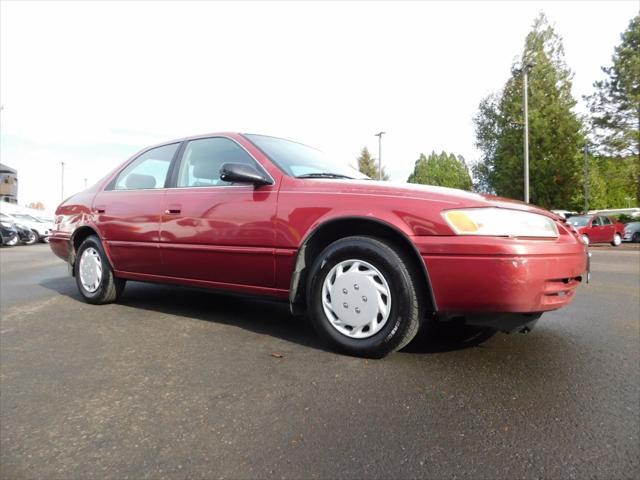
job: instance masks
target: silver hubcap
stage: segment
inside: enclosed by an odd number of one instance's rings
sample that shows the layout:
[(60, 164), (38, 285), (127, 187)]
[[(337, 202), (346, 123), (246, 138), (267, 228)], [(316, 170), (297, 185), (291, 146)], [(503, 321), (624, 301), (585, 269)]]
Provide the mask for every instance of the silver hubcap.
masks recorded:
[(391, 297), (389, 285), (383, 275), (372, 265), (361, 260), (354, 259), (343, 261), (334, 266), (324, 280), (322, 294), (324, 312), (331, 325), (339, 332), (348, 337), (361, 339), (371, 337), (381, 330), (388, 321), (391, 305)]
[(92, 247), (88, 247), (82, 254), (81, 258), (80, 258), (79, 271), (81, 283), (84, 289), (91, 293), (95, 292), (99, 288), (102, 276), (102, 265), (100, 256), (97, 250)]
[(620, 235), (619, 234), (615, 234), (617, 235), (614, 235), (614, 243), (616, 246), (621, 244), (621, 242), (622, 240)]
[(585, 244), (589, 245), (589, 237), (585, 235), (583, 235), (582, 238)]

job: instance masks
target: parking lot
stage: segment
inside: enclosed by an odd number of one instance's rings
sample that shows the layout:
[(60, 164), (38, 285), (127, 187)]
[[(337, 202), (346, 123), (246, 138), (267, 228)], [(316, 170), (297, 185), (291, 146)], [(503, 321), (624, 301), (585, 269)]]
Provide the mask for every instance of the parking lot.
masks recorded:
[(593, 247), (592, 282), (581, 287), (572, 306), (543, 316), (533, 333), (492, 336), (453, 327), (431, 339), (419, 338), (403, 351), (378, 361), (340, 356), (325, 350), (303, 319), (291, 317), (285, 304), (157, 285), (129, 283), (120, 303), (103, 307), (83, 304), (64, 263), (51, 254), (47, 245), (1, 249), (0, 434), (0, 477), (5, 478), (244, 478), (267, 477), (302, 478), (639, 478), (640, 466), (640, 249)]

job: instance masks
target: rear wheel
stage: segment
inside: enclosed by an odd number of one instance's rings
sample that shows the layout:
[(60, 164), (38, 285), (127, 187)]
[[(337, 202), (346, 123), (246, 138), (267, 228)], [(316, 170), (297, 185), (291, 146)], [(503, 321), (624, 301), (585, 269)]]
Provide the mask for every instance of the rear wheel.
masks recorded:
[(636, 243), (640, 242), (640, 233), (638, 232), (634, 232), (632, 236), (632, 242)]
[(348, 237), (330, 244), (316, 259), (312, 268), (307, 292), (312, 322), (317, 332), (333, 349), (348, 354), (367, 357), (378, 358), (400, 349), (410, 342), (418, 331), (424, 310), (420, 280), (403, 256), (395, 247), (380, 240), (368, 237)]
[(613, 240), (611, 243), (611, 245), (616, 246), (616, 247), (621, 245), (622, 241), (622, 238), (620, 234), (616, 233), (617, 234), (614, 234)]
[(111, 303), (117, 300), (124, 288), (126, 281), (115, 277), (112, 269), (107, 258), (100, 240), (97, 236), (91, 235), (83, 241), (78, 250), (74, 267), (77, 286), (81, 294), (86, 301), (93, 304), (102, 304)]

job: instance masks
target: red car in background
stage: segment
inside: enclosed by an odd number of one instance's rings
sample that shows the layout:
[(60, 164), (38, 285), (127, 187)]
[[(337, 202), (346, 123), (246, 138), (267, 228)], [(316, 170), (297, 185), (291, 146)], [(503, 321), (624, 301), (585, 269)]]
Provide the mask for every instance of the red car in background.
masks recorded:
[(445, 188), (372, 181), (343, 162), (326, 158), (319, 150), (291, 141), (260, 135), (221, 133), (181, 139), (144, 149), (92, 187), (65, 200), (57, 209), (55, 227), (50, 239), (52, 251), (67, 262), (81, 294), (88, 303), (101, 304), (117, 301), (128, 280), (160, 282), (276, 297), (288, 301), (294, 313), (307, 312), (320, 335), (337, 351), (378, 358), (403, 347), (428, 323), (462, 317), (468, 322), (506, 331), (530, 329), (542, 313), (569, 304), (588, 267), (587, 247), (573, 230), (552, 212), (516, 201)]
[(619, 246), (622, 242), (624, 234), (624, 224), (613, 219), (607, 216), (594, 214), (595, 215), (583, 215), (570, 217), (567, 222), (574, 227), (581, 236), (583, 240), (586, 244), (608, 243), (615, 246)]

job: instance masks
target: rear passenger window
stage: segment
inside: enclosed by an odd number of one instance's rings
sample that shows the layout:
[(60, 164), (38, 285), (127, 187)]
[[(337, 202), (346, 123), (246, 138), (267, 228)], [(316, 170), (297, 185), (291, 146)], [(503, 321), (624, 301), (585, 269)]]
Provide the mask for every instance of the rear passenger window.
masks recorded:
[(256, 163), (250, 155), (240, 146), (235, 142), (227, 138), (219, 137), (200, 139), (190, 141), (184, 151), (178, 176), (177, 187), (205, 187), (229, 185), (231, 183), (220, 180), (220, 169), (223, 164), (229, 162), (246, 164), (257, 167)]
[(610, 219), (607, 217), (600, 217), (603, 225), (610, 225), (611, 223)]
[(119, 190), (154, 189), (164, 188), (168, 170), (172, 159), (180, 144), (171, 144), (152, 149), (142, 154), (120, 173), (115, 183), (114, 189)]

